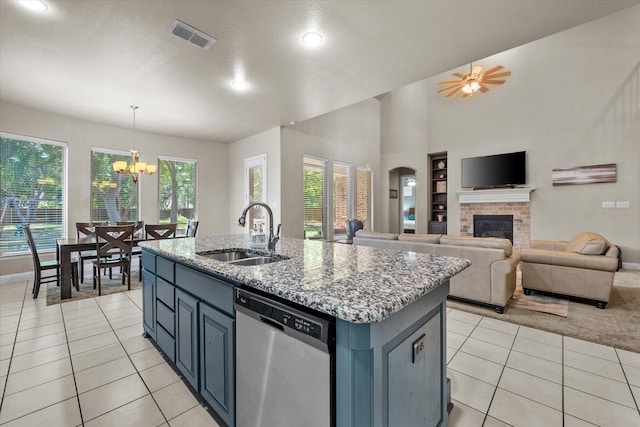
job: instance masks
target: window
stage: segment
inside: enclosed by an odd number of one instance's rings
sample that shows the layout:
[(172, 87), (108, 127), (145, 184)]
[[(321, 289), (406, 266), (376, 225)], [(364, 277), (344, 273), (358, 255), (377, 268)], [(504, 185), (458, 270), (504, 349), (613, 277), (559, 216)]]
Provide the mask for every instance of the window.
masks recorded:
[(327, 160), (316, 158), (309, 156), (304, 156), (303, 161), (303, 192), (304, 214), (304, 237), (308, 239), (325, 239), (327, 234), (326, 231), (326, 170)]
[(333, 219), (333, 238), (347, 238), (346, 219), (352, 219), (353, 205), (351, 194), (352, 181), (351, 176), (352, 166), (348, 164), (339, 162), (334, 162), (333, 167), (333, 208), (334, 212)]
[(67, 149), (66, 144), (57, 142), (5, 133), (0, 133), (0, 165), (1, 199), (2, 203), (0, 237), (0, 255), (29, 252), (29, 248), (22, 227), (26, 225), (31, 226), (38, 249), (53, 249), (56, 245), (56, 239), (66, 235), (66, 163)]
[(128, 175), (115, 172), (112, 166), (113, 162), (119, 160), (130, 162), (131, 157), (129, 152), (116, 151), (97, 148), (92, 148), (91, 157), (91, 198), (90, 221), (107, 221), (114, 224), (119, 221), (135, 221), (139, 219), (139, 187)]
[(356, 209), (355, 218), (363, 222), (363, 226), (364, 230), (372, 230), (372, 208), (371, 210), (372, 202), (372, 170), (368, 168), (357, 167), (356, 188)]
[(196, 168), (197, 164), (196, 160), (159, 157), (159, 223), (178, 223), (178, 229), (186, 229), (187, 221), (197, 219), (196, 204), (196, 194), (197, 189)]
[[(253, 202), (262, 202), (267, 203), (267, 158), (265, 153), (261, 155), (245, 159), (245, 206)], [(254, 225), (256, 219), (260, 219), (262, 224), (266, 224), (266, 213), (264, 209), (251, 209), (248, 213), (249, 217), (247, 221), (247, 232), (249, 232)]]

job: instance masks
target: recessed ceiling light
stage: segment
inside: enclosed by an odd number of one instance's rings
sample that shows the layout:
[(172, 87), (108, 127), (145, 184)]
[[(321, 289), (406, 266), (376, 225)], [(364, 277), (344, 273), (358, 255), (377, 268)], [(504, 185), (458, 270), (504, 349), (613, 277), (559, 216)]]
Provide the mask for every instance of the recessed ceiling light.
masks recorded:
[(236, 90), (241, 91), (247, 90), (249, 86), (249, 85), (246, 81), (240, 80), (235, 80), (231, 82), (231, 87)]
[(20, 4), (29, 9), (34, 11), (43, 12), (48, 10), (48, 6), (47, 5), (44, 1), (40, 0), (18, 0)]
[(305, 45), (311, 47), (315, 47), (321, 44), (323, 40), (323, 39), (322, 35), (316, 32), (307, 32), (302, 36), (302, 40)]

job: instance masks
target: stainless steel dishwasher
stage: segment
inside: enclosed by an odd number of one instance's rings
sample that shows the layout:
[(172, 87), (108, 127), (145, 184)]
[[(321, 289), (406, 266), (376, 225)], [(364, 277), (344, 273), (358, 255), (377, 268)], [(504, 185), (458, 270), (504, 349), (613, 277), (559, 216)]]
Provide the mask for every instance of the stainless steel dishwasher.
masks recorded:
[(236, 427), (283, 427), (287, 426), (322, 427), (335, 426), (335, 322), (329, 317), (322, 317), (243, 288), (237, 288), (235, 300), (236, 316)]

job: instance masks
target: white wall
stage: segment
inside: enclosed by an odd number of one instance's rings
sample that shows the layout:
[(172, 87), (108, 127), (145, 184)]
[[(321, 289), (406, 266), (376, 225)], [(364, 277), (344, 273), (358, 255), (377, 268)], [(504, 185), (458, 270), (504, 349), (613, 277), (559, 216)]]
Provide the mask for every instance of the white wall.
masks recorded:
[[(282, 129), (281, 139), (282, 143), (282, 235), (288, 237), (304, 238), (303, 190), (302, 183), (303, 155), (312, 155), (329, 159), (327, 174), (332, 176), (332, 161), (346, 162), (358, 166), (367, 166), (372, 169), (374, 178), (374, 224), (379, 224), (375, 212), (381, 211), (377, 197), (380, 178), (379, 162), (380, 154), (380, 103), (374, 98)], [(328, 205), (329, 216), (327, 224), (333, 224), (332, 209), (332, 197), (328, 197)]]
[[(397, 182), (389, 183), (389, 172), (397, 168), (406, 167), (416, 170), (416, 233), (426, 233), (429, 219), (428, 204), (428, 190), (430, 183), (427, 173), (428, 153), (427, 135), (428, 121), (428, 84), (423, 80), (389, 92), (381, 100), (381, 147), (380, 167), (382, 179), (380, 187), (380, 196), (382, 209), (376, 214), (380, 226), (379, 231), (398, 231), (400, 222), (399, 211), (399, 199), (389, 199), (389, 189), (399, 187)], [(399, 175), (393, 174), (393, 180), (399, 180)]]
[[(67, 235), (75, 236), (75, 222), (88, 221), (90, 213), (90, 170), (91, 148), (96, 147), (127, 151), (132, 148), (132, 130), (99, 124), (22, 107), (17, 105), (3, 102), (0, 106), (0, 129), (5, 132), (65, 142), (68, 147), (68, 210)], [(197, 204), (199, 224), (198, 235), (223, 234), (228, 232), (228, 212), (229, 186), (228, 145), (153, 134), (137, 131), (135, 137), (136, 148), (140, 151), (141, 160), (157, 164), (159, 156), (173, 156), (198, 160), (197, 176), (198, 184), (198, 195)], [(141, 194), (141, 217), (147, 224), (158, 221), (158, 175), (151, 176), (144, 176), (139, 179)], [(30, 256), (0, 259), (2, 274), (9, 274), (28, 270), (32, 268)], [(138, 117), (144, 113), (142, 108), (138, 113)]]
[(281, 173), (280, 127), (276, 127), (244, 139), (232, 143), (229, 148), (229, 163), (230, 167), (229, 176), (230, 193), (229, 204), (229, 230), (231, 234), (241, 233), (246, 231), (239, 227), (237, 221), (246, 205), (244, 197), (245, 190), (244, 185), (245, 174), (244, 167), (244, 159), (266, 153), (267, 161), (267, 202), (272, 210), (274, 217), (274, 233), (276, 225), (281, 223)]
[[(500, 64), (513, 72), (503, 86), (492, 86), (489, 92), (468, 98), (448, 98), (436, 93), (438, 81), (448, 78), (449, 73), (429, 79), (428, 152), (448, 151), (449, 174), (448, 233), (459, 234), (459, 205), (456, 194), (460, 187), (460, 158), (525, 150), (527, 154), (527, 185), (533, 187), (531, 210), (531, 239), (567, 240), (580, 231), (594, 231), (621, 246), (624, 262), (640, 263), (640, 115), (640, 7), (636, 7), (474, 63), (486, 67)], [(562, 186), (552, 186), (551, 169), (616, 162), (618, 168), (617, 183)], [(630, 201), (631, 209), (602, 209), (602, 201)], [(414, 149), (424, 151), (417, 143)]]

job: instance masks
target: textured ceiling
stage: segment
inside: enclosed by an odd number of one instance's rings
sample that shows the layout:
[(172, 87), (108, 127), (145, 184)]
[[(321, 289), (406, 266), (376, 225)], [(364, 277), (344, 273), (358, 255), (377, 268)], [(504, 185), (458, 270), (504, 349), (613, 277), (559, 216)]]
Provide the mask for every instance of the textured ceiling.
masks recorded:
[[(640, 0), (424, 1), (321, 1), (89, 0), (45, 0), (50, 7), (47, 13), (28, 12), (15, 0), (0, 0), (0, 100), (100, 123), (124, 127), (131, 126), (130, 104), (138, 104), (137, 126), (140, 130), (218, 142), (230, 142), (276, 126), (311, 118), (381, 94), (388, 91), (640, 3)], [(168, 33), (168, 27), (177, 18), (218, 39), (210, 49), (204, 51)], [(309, 29), (321, 32), (325, 39), (319, 49), (305, 49), (299, 38)], [(240, 77), (249, 81), (250, 89), (239, 94), (230, 88), (229, 81)]]

